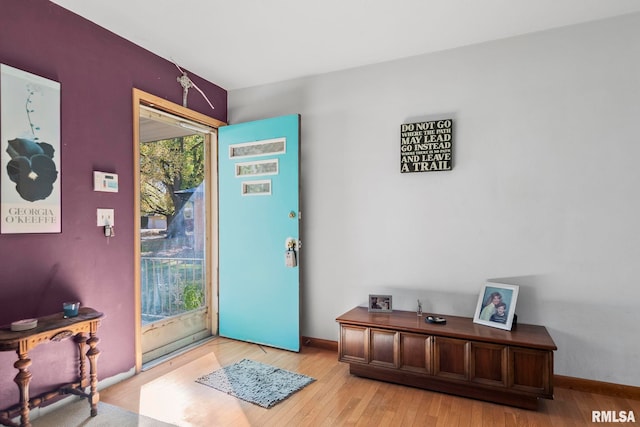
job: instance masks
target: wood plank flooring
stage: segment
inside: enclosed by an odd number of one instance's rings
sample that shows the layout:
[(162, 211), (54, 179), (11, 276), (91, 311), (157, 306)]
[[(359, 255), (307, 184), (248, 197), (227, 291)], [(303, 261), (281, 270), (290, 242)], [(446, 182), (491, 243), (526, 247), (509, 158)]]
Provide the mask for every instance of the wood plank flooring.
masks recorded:
[[(592, 410), (617, 411), (633, 411), (640, 426), (640, 401), (582, 392), (555, 387), (555, 400), (540, 400), (539, 411), (530, 411), (351, 376), (347, 365), (338, 361), (336, 352), (312, 347), (303, 347), (300, 354), (222, 338), (217, 338), (204, 345), (101, 391), (101, 401), (166, 422), (182, 426), (206, 427), (221, 426), (467, 426), (507, 427), (519, 426), (578, 426), (591, 425)], [(270, 409), (265, 409), (195, 382), (198, 377), (243, 359), (247, 358), (313, 377), (316, 381)]]

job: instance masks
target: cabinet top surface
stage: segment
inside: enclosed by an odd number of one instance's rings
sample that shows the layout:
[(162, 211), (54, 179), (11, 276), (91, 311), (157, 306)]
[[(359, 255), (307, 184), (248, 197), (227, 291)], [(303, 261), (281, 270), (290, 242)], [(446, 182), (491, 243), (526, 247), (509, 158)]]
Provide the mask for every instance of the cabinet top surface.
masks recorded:
[[(398, 330), (439, 336), (465, 339), (549, 350), (557, 350), (556, 346), (548, 332), (544, 326), (524, 324), (519, 323), (510, 331), (490, 327), (474, 323), (472, 318), (435, 314), (424, 314), (420, 317), (413, 311), (403, 311), (395, 310), (389, 313), (383, 312), (369, 312), (366, 307), (357, 307), (340, 316), (335, 320), (342, 324), (350, 324)], [(447, 321), (445, 325), (425, 323), (424, 318), (430, 315), (444, 317)]]
[(38, 323), (36, 327), (32, 329), (21, 331), (11, 331), (11, 325), (0, 326), (0, 350), (5, 351), (14, 348), (20, 341), (32, 336), (60, 329), (70, 328), (74, 325), (85, 322), (92, 321), (96, 321), (104, 316), (103, 313), (97, 311), (92, 308), (86, 307), (81, 307), (78, 312), (78, 316), (69, 318), (64, 318), (62, 312), (38, 318)]

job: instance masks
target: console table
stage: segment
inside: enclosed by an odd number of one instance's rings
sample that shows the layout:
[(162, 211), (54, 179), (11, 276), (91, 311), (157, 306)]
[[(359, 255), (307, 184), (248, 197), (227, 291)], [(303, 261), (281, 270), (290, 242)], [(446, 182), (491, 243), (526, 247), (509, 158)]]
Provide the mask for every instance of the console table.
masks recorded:
[(518, 324), (511, 332), (473, 323), (471, 318), (432, 314), (446, 318), (446, 324), (428, 324), (414, 312), (395, 310), (389, 313), (371, 312), (365, 307), (357, 307), (335, 319), (340, 324), (339, 351), (339, 360), (349, 364), (351, 374), (364, 377), (417, 387), (529, 409), (536, 409), (538, 398), (553, 399), (553, 353), (557, 348), (544, 326)]
[[(81, 306), (78, 316), (70, 318), (64, 318), (62, 312), (56, 314), (38, 318), (37, 327), (29, 330), (16, 332), (11, 330), (10, 325), (0, 327), (0, 351), (16, 351), (18, 358), (14, 365), (18, 372), (14, 380), (19, 389), (19, 403), (13, 407), (0, 411), (0, 424), (11, 426), (17, 426), (11, 419), (20, 415), (20, 426), (31, 426), (29, 416), (30, 408), (38, 407), (48, 400), (60, 395), (72, 393), (87, 398), (90, 405), (90, 411), (91, 417), (97, 415), (97, 406), (99, 399), (99, 394), (97, 390), (97, 359), (100, 353), (97, 347), (99, 340), (96, 335), (103, 314), (91, 308)], [(79, 351), (79, 368), (77, 381), (63, 385), (52, 391), (33, 398), (29, 397), (29, 385), (32, 375), (28, 368), (32, 363), (28, 356), (28, 352), (42, 343), (50, 341), (58, 342), (73, 336)], [(85, 345), (89, 346), (86, 356), (89, 361), (89, 377), (87, 378), (86, 366), (84, 356)], [(90, 385), (89, 392), (84, 391)]]

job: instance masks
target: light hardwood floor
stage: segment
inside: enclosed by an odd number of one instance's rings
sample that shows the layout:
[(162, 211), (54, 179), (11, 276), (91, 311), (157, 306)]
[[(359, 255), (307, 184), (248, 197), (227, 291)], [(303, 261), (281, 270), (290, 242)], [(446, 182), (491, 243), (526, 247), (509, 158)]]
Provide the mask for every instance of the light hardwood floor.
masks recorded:
[[(580, 426), (591, 425), (592, 410), (621, 411), (633, 411), (640, 425), (640, 401), (564, 389), (555, 387), (555, 400), (541, 400), (538, 411), (525, 410), (351, 376), (347, 365), (338, 361), (336, 352), (312, 347), (303, 347), (299, 354), (222, 338), (217, 338), (204, 345), (101, 391), (101, 401), (166, 422), (182, 426), (444, 426), (488, 426), (492, 427), (535, 426)], [(270, 409), (265, 409), (195, 382), (198, 377), (243, 359), (247, 358), (313, 377), (316, 381)]]

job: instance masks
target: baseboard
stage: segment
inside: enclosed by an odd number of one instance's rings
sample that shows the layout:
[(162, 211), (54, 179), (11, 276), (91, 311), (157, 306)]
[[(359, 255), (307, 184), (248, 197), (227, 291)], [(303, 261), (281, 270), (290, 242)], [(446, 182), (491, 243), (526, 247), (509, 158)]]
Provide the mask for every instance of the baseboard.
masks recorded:
[(321, 339), (302, 336), (301, 341), (303, 346), (318, 348), (333, 351), (337, 353), (338, 351), (338, 342), (334, 341)]
[(573, 377), (554, 375), (554, 387), (564, 388), (579, 391), (605, 395), (613, 397), (640, 400), (640, 387), (631, 386)]
[[(569, 389), (579, 391), (605, 395), (613, 397), (640, 400), (640, 387), (631, 386), (566, 376), (554, 375), (554, 387)], [(338, 342), (334, 341), (308, 337), (302, 337), (302, 342), (303, 346), (313, 347), (338, 352)]]
[(136, 374), (134, 366), (129, 371), (123, 372), (110, 377), (101, 379), (98, 384), (98, 392), (106, 388), (132, 377)]

